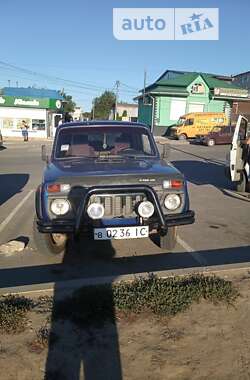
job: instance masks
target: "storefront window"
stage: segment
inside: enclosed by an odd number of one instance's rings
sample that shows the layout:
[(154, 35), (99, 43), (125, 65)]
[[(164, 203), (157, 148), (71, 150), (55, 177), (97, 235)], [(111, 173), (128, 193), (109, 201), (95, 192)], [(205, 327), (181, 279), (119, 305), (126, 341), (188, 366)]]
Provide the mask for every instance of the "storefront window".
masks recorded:
[(3, 121), (3, 128), (13, 129), (14, 127), (14, 119), (10, 118), (4, 118), (2, 119)]
[(17, 129), (21, 129), (22, 125), (22, 121), (26, 121), (24, 122), (28, 125), (29, 129), (31, 125), (31, 119), (23, 118), (21, 119), (16, 119), (16, 127)]
[(43, 119), (32, 119), (32, 130), (45, 130), (45, 120)]

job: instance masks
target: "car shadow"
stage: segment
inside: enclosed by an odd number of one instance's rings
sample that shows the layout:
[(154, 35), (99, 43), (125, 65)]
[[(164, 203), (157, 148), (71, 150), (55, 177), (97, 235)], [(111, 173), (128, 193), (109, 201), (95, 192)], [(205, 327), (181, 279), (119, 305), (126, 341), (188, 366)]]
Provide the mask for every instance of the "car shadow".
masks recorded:
[(185, 178), (190, 182), (197, 185), (212, 185), (220, 189), (224, 188), (232, 190), (234, 189), (233, 185), (225, 175), (225, 167), (223, 164), (215, 163), (210, 161), (186, 160), (171, 161), (174, 166), (185, 175)]
[(0, 197), (0, 206), (10, 199), (11, 198), (16, 194), (22, 191), (22, 190), (28, 182), (30, 177), (29, 174), (21, 173), (16, 173), (14, 174), (0, 174), (0, 182), (1, 186)]
[[(56, 263), (11, 268), (6, 267), (0, 270), (0, 293), (4, 293), (8, 292), (8, 288), (18, 288), (33, 285), (38, 285), (42, 289), (44, 284), (55, 283), (59, 288), (68, 281), (75, 281), (92, 282), (93, 279), (103, 278), (116, 279), (120, 276), (125, 275), (135, 275), (139, 273), (147, 273), (165, 271), (173, 271), (181, 269), (190, 269), (202, 267), (189, 252), (177, 251), (174, 253), (167, 253), (163, 252), (138, 256), (110, 257), (115, 251), (111, 245), (107, 253), (108, 259), (105, 259), (105, 251), (99, 252), (94, 248), (88, 252), (86, 257), (82, 251), (78, 254), (72, 253), (72, 255), (67, 253), (68, 258), (63, 260), (62, 263)], [(250, 263), (250, 246), (243, 246), (239, 247), (202, 250), (195, 252), (204, 258), (207, 263), (206, 267), (217, 265), (236, 264)], [(84, 249), (88, 250), (87, 245)], [(94, 251), (94, 255), (90, 254)]]

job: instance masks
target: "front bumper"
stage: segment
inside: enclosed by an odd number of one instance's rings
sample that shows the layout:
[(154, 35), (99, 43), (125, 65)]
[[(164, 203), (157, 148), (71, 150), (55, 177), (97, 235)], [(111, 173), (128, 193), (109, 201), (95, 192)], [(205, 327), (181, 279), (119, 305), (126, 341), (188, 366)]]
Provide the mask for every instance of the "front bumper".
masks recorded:
[[(71, 223), (68, 221), (61, 221), (45, 222), (38, 219), (37, 224), (38, 231), (42, 233), (72, 233), (74, 234), (81, 231), (76, 229), (76, 223)], [(189, 211), (179, 214), (166, 216), (164, 219), (165, 223), (164, 228), (168, 228), (174, 226), (178, 226), (192, 224), (195, 222), (195, 215), (194, 211), (189, 210)], [(154, 219), (149, 222), (144, 224), (150, 226), (150, 230), (157, 228), (161, 228), (161, 225), (157, 219)], [(122, 219), (115, 225), (124, 226), (139, 225), (135, 223), (131, 223), (131, 221), (126, 219)], [(105, 227), (115, 226), (111, 218), (110, 224), (105, 223)], [(87, 226), (84, 231), (89, 230), (94, 228), (94, 226)]]
[[(77, 214), (75, 220), (68, 220), (64, 219), (56, 220), (44, 220), (38, 217), (37, 226), (40, 233), (69, 233), (78, 234), (84, 231), (88, 231), (96, 227), (101, 227), (86, 217), (87, 213), (86, 214), (87, 206), (90, 198), (94, 193), (95, 195), (102, 194), (118, 194), (123, 192), (130, 193), (136, 192), (140, 193), (142, 192), (146, 194), (148, 199), (154, 204), (155, 209), (155, 213), (153, 217), (140, 223), (139, 218), (133, 220), (132, 225), (148, 225), (151, 230), (156, 228), (165, 231), (172, 226), (191, 224), (195, 222), (195, 215), (193, 211), (185, 209), (186, 210), (179, 214), (164, 215), (156, 192), (149, 186), (145, 185), (129, 185), (125, 186), (103, 186), (90, 188), (85, 195), (77, 211)], [(125, 218), (115, 219), (105, 220), (105, 227), (107, 227), (110, 221), (110, 228), (116, 221), (116, 225), (124, 226), (131, 225), (131, 221)]]

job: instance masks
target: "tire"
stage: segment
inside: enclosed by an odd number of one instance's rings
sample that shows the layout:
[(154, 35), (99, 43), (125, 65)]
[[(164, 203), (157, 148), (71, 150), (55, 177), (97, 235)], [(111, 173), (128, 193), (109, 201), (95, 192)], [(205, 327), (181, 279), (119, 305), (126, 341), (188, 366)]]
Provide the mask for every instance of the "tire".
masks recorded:
[(210, 147), (217, 145), (215, 144), (215, 140), (213, 139), (209, 139), (207, 142), (207, 146)]
[(243, 193), (247, 191), (247, 185), (248, 183), (247, 178), (245, 173), (243, 172), (241, 175), (241, 180), (236, 184), (236, 188), (237, 192)]
[(180, 134), (178, 137), (178, 138), (180, 141), (184, 141), (187, 140), (187, 135), (185, 134)]
[[(66, 234), (58, 234), (40, 233), (37, 228), (36, 218), (33, 223), (33, 235), (35, 244), (37, 249), (40, 254), (47, 256), (54, 257), (65, 253), (68, 237)], [(61, 239), (56, 239), (55, 235), (60, 235), (64, 237)]]
[(172, 251), (175, 247), (177, 243), (177, 227), (169, 227), (166, 235), (160, 236), (160, 242), (159, 244), (160, 248), (165, 250)]

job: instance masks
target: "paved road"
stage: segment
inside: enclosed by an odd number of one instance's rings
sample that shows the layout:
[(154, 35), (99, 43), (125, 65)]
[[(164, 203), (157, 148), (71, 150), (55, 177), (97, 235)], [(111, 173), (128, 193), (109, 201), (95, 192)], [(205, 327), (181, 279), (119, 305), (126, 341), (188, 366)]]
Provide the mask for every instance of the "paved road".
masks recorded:
[(168, 254), (162, 251), (149, 239), (137, 241), (116, 241), (112, 246), (108, 243), (101, 246), (94, 244), (87, 246), (82, 242), (77, 253), (75, 247), (70, 247), (64, 258), (47, 259), (37, 252), (32, 238), (32, 224), (34, 212), (34, 192), (41, 178), (43, 168), (43, 164), (40, 158), (40, 142), (8, 142), (0, 153), (0, 163), (1, 167), (0, 182), (1, 187), (0, 198), (0, 244), (16, 238), (22, 238), (29, 243), (24, 251), (8, 257), (0, 255), (0, 288), (61, 281), (67, 279), (87, 278), (145, 272), (149, 272), (235, 263), (241, 264), (250, 262), (250, 221), (249, 216), (250, 202), (239, 198), (231, 191), (232, 187), (224, 175), (224, 164), (228, 146), (217, 146), (211, 148), (187, 144), (173, 144), (171, 150), (171, 160), (177, 168), (184, 172), (189, 182), (189, 188), (192, 208), (196, 211), (196, 224), (179, 228), (179, 243), (175, 250), (175, 254)]

